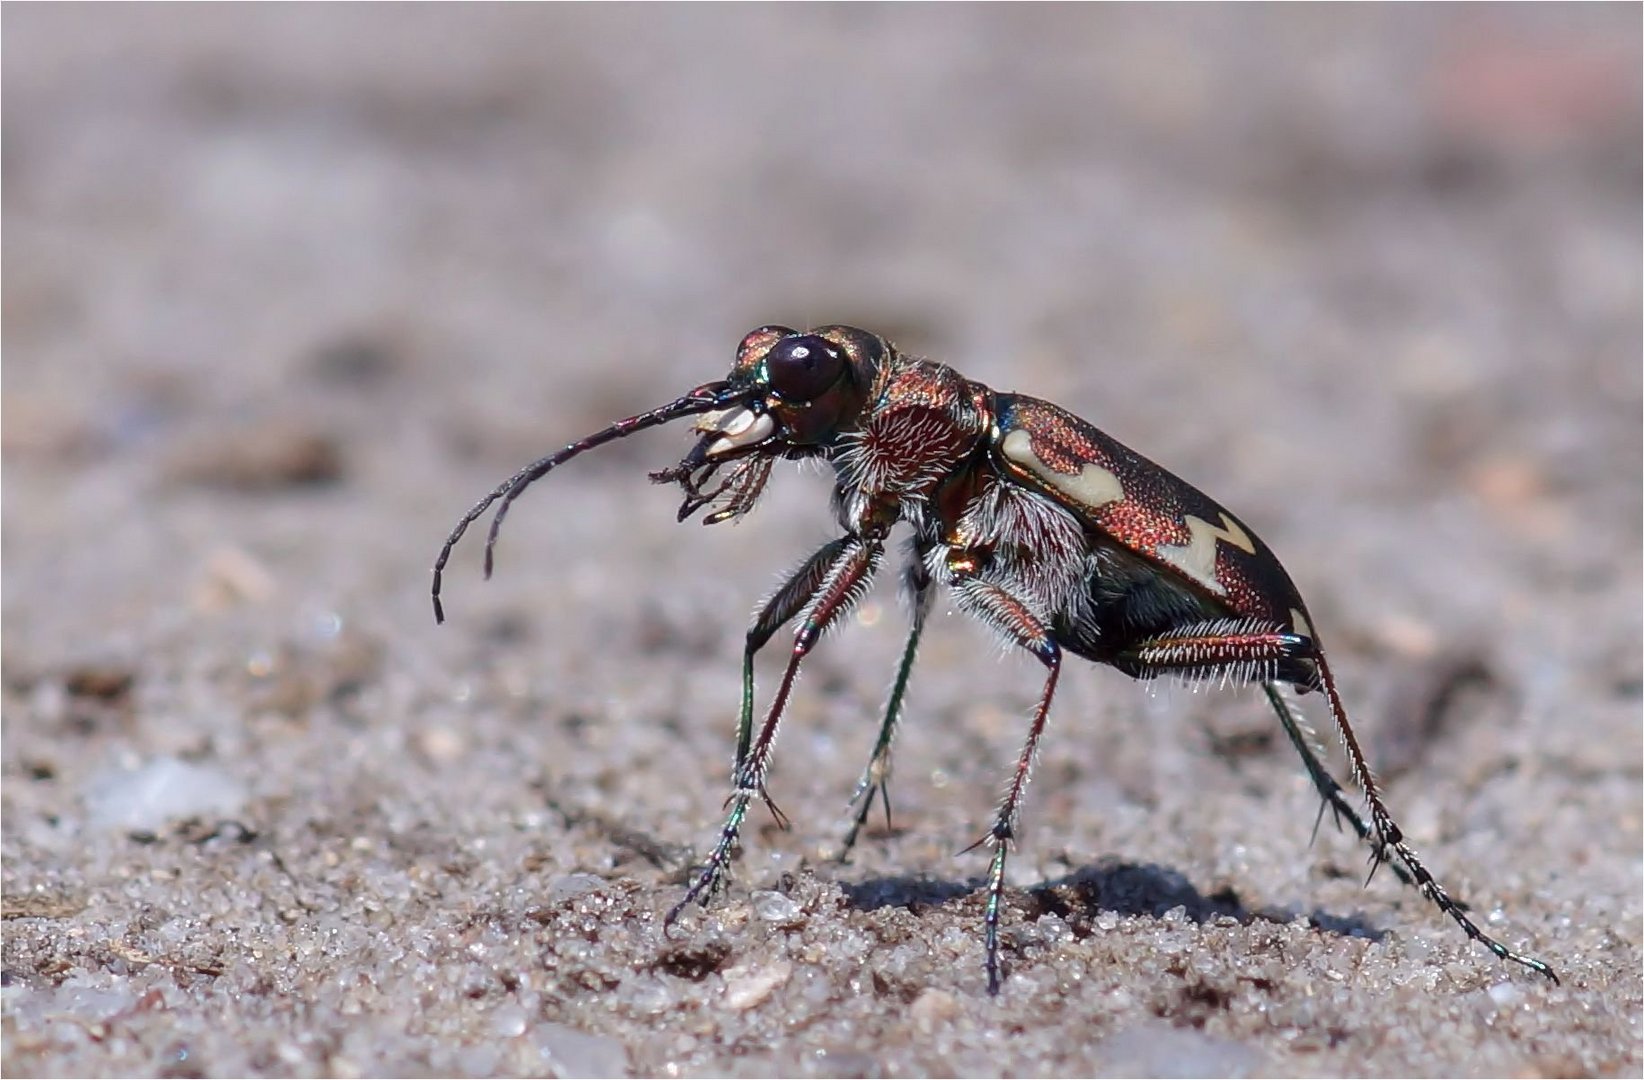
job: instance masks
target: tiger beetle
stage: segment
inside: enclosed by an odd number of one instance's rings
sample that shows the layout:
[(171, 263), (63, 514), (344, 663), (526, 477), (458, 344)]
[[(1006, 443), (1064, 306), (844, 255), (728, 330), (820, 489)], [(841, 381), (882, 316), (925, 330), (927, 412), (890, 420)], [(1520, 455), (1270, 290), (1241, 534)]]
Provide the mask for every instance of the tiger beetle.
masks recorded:
[[(891, 747), (935, 584), (946, 585), (960, 607), (1042, 662), (1046, 673), (1027, 737), (989, 831), (974, 846), (992, 848), (985, 911), (986, 972), (990, 994), (1000, 987), (999, 928), (1006, 866), (1031, 769), (1066, 653), (1111, 666), (1138, 680), (1167, 675), (1259, 683), (1323, 802), (1370, 847), (1370, 875), (1384, 862), (1495, 955), (1558, 981), (1551, 967), (1486, 935), (1424, 866), (1387, 809), (1349, 720), (1305, 604), (1277, 557), (1240, 520), (1199, 491), (1053, 403), (1018, 394), (997, 392), (940, 363), (902, 354), (877, 334), (835, 324), (804, 333), (773, 324), (746, 334), (727, 378), (699, 386), (672, 402), (617, 422), (523, 468), (484, 497), (455, 526), (434, 563), (432, 593), (436, 621), (442, 622), (441, 577), (451, 552), (470, 525), (496, 504), (484, 550), (484, 574), (491, 576), (495, 543), (512, 503), (533, 483), (575, 456), (641, 430), (693, 415), (697, 442), (679, 463), (650, 477), (682, 488), (681, 521), (706, 508), (705, 525), (737, 519), (752, 510), (777, 459), (818, 460), (832, 467), (834, 512), (842, 534), (805, 559), (760, 609), (746, 635), (732, 792), (717, 844), (665, 926), (693, 901), (705, 903), (722, 886), (750, 803), (756, 796), (787, 826), (765, 789), (774, 741), (800, 666), (817, 642), (858, 604), (880, 564), (893, 525), (911, 526), (903, 582), (911, 604), (911, 626), (872, 754), (852, 800), (855, 816), (842, 848), (848, 855), (878, 795), (888, 811)], [(1289, 690), (1322, 693), (1369, 813), (1367, 823), (1324, 765)], [(754, 726), (754, 657), (783, 626), (798, 620), (784, 674), (757, 733)]]

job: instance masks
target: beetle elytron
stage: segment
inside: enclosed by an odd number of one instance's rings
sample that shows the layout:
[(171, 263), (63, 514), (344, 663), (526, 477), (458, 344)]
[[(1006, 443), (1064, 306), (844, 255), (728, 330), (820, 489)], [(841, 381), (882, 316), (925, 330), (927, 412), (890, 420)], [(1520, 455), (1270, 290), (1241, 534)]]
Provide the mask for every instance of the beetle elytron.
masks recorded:
[[(466, 528), (496, 504), (484, 552), (487, 578), (500, 528), (512, 503), (528, 486), (574, 456), (639, 430), (693, 415), (698, 442), (679, 463), (650, 477), (683, 489), (680, 521), (707, 507), (706, 524), (737, 518), (751, 510), (778, 459), (821, 459), (835, 475), (834, 505), (842, 534), (808, 557), (760, 610), (746, 636), (733, 792), (717, 844), (668, 923), (692, 900), (707, 901), (722, 883), (751, 800), (758, 796), (782, 819), (764, 790), (774, 742), (799, 666), (818, 640), (859, 602), (881, 562), (891, 527), (906, 522), (912, 533), (904, 582), (912, 601), (912, 624), (872, 756), (855, 795), (856, 818), (844, 842), (848, 852), (878, 795), (887, 802), (891, 744), (935, 584), (948, 586), (960, 607), (1042, 661), (1047, 677), (1007, 791), (981, 844), (993, 847), (984, 919), (989, 992), (1000, 988), (998, 933), (1005, 867), (1030, 770), (1066, 653), (1111, 666), (1135, 678), (1221, 676), (1260, 684), (1324, 803), (1370, 846), (1372, 870), (1384, 861), (1493, 953), (1558, 981), (1550, 966), (1486, 936), (1424, 867), (1387, 810), (1347, 716), (1305, 604), (1274, 554), (1243, 523), (1205, 495), (1061, 408), (1029, 396), (996, 392), (937, 362), (903, 355), (878, 335), (842, 325), (805, 332), (767, 325), (744, 336), (728, 378), (699, 386), (671, 403), (617, 422), (522, 469), (472, 507), (449, 536), (433, 568), (435, 618), (441, 621), (440, 575)], [(1284, 687), (1322, 693), (1368, 807), (1367, 823), (1315, 753)], [(754, 656), (785, 624), (798, 621), (785, 672), (761, 724), (754, 730)]]

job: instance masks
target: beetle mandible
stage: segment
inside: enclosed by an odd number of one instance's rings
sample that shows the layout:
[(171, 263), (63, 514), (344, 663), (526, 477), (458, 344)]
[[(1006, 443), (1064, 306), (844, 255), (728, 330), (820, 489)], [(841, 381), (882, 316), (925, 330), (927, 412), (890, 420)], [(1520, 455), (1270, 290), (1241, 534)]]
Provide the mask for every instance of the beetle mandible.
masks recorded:
[[(484, 575), (491, 576), (495, 543), (511, 504), (534, 482), (585, 450), (691, 415), (698, 441), (679, 463), (650, 477), (683, 489), (680, 522), (707, 507), (706, 525), (735, 519), (751, 511), (777, 459), (818, 459), (834, 471), (834, 510), (842, 533), (806, 559), (760, 609), (746, 635), (730, 810), (706, 863), (665, 924), (694, 900), (706, 903), (722, 884), (750, 803), (757, 796), (787, 825), (765, 791), (774, 741), (800, 666), (822, 635), (853, 609), (881, 563), (889, 532), (900, 522), (912, 527), (904, 582), (912, 601), (911, 627), (871, 757), (854, 796), (855, 818), (843, 844), (848, 854), (878, 795), (887, 811), (891, 745), (935, 585), (947, 586), (959, 606), (1041, 661), (1046, 672), (1029, 731), (990, 829), (976, 845), (992, 847), (984, 920), (987, 988), (1000, 989), (999, 928), (1005, 869), (1035, 752), (1067, 653), (1111, 666), (1136, 679), (1221, 677), (1260, 685), (1321, 798), (1370, 848), (1371, 875), (1384, 862), (1493, 953), (1558, 981), (1551, 967), (1486, 935), (1424, 866), (1387, 809), (1349, 720), (1305, 604), (1275, 555), (1244, 523), (1198, 490), (1053, 403), (988, 388), (943, 364), (903, 354), (879, 335), (839, 324), (803, 332), (771, 324), (744, 336), (727, 379), (703, 384), (669, 404), (629, 417), (526, 466), (483, 498), (457, 523), (434, 563), (432, 593), (436, 619), (442, 622), (441, 577), (451, 552), (470, 525), (496, 504), (484, 551)], [(1285, 689), (1322, 694), (1369, 812), (1367, 822), (1324, 765)], [(793, 645), (775, 697), (755, 730), (753, 658), (784, 625), (797, 620)]]

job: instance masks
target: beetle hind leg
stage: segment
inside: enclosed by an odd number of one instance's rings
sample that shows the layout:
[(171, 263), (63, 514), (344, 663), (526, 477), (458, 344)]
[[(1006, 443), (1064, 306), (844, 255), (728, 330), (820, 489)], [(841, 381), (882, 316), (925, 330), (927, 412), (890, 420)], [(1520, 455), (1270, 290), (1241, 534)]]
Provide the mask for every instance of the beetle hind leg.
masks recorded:
[[(1347, 716), (1324, 656), (1310, 637), (1264, 629), (1260, 624), (1222, 620), (1180, 628), (1124, 647), (1113, 662), (1123, 671), (1142, 678), (1171, 673), (1200, 678), (1229, 671), (1234, 677), (1258, 678), (1322, 800), (1370, 846), (1370, 876), (1385, 862), (1404, 883), (1412, 885), (1461, 927), (1464, 933), (1503, 960), (1515, 962), (1557, 982), (1557, 976), (1545, 962), (1513, 951), (1481, 930), (1424, 866), (1388, 810)], [(1323, 690), (1355, 780), (1363, 792), (1369, 811), (1369, 822), (1363, 819), (1319, 758), (1290, 702), (1279, 691), (1276, 680), (1294, 681), (1300, 688)]]
[[(1317, 653), (1311, 638), (1266, 629), (1259, 623), (1224, 619), (1190, 626), (1138, 642), (1121, 653), (1117, 666), (1136, 677), (1148, 678), (1163, 674), (1178, 674), (1190, 678), (1203, 678), (1226, 672), (1237, 679), (1259, 681), (1322, 800), (1319, 821), (1327, 807), (1339, 825), (1344, 819), (1360, 839), (1375, 846), (1374, 832), (1323, 763), (1297, 708), (1284, 694), (1275, 675), (1283, 667), (1302, 677), (1301, 686), (1316, 690), (1320, 684), (1317, 669), (1304, 667)], [(1415, 886), (1416, 881), (1401, 864), (1393, 863), (1393, 871), (1405, 884)]]
[(1404, 838), (1402, 831), (1385, 806), (1379, 788), (1351, 726), (1328, 666), (1321, 653), (1316, 653), (1317, 685), (1324, 692), (1355, 777), (1363, 791), (1369, 807), (1373, 836), (1364, 837), (1371, 847), (1371, 874), (1382, 863), (1396, 858), (1409, 876), (1401, 875), (1462, 928), (1468, 937), (1489, 949), (1499, 959), (1516, 963), (1540, 974), (1557, 984), (1560, 980), (1551, 967), (1539, 959), (1514, 951), (1482, 931), (1438, 882)]
[[(1325, 810), (1330, 810), (1338, 826), (1345, 820), (1360, 840), (1374, 844), (1372, 829), (1349, 799), (1345, 790), (1328, 770), (1320, 758), (1320, 751), (1311, 737), (1311, 733), (1295, 704), (1284, 695), (1282, 686), (1273, 680), (1265, 680), (1262, 684), (1264, 692), (1274, 708), (1291, 743), (1301, 757), (1305, 768), (1321, 799), (1319, 818), (1314, 827), (1315, 838)], [(1390, 863), (1392, 871), (1404, 884), (1414, 887), (1416, 882), (1400, 863)]]
[(1226, 681), (1245, 682), (1281, 679), (1312, 682), (1312, 673), (1306, 666), (1315, 651), (1310, 637), (1283, 631), (1261, 620), (1221, 618), (1186, 625), (1125, 645), (1107, 662), (1138, 679), (1172, 674), (1192, 681), (1220, 676)]

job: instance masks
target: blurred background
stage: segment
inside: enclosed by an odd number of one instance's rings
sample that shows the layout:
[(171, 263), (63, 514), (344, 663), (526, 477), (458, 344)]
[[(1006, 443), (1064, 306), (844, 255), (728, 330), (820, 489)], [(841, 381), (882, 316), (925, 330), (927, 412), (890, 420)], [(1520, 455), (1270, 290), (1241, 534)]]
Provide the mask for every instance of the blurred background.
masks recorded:
[[(1638, 517), (1638, 73), (1629, 12), (1564, 5), (1427, 11), (1064, 9), (929, 11), (849, 6), (775, 10), (256, 7), (197, 11), (20, 8), (7, 19), (5, 365), (8, 556), (155, 529), (157, 480), (194, 483), (263, 435), (370, 502), (398, 477), (413, 480), (433, 526), (462, 504), (472, 486), (429, 483), (429, 469), (477, 455), (494, 469), (721, 372), (742, 330), (767, 321), (864, 323), (987, 382), (1055, 398), (1230, 500), (1252, 496), (1301, 521), (1339, 494), (1406, 501), (1469, 488), (1509, 502), (1531, 490), (1565, 509), (1568, 543), (1597, 517)], [(121, 589), (174, 595), (192, 540)], [(384, 509), (374, 565), (418, 535), (401, 504)], [(336, 545), (327, 555), (347, 589), (360, 560)], [(74, 498), (100, 482), (109, 498)]]
[[(761, 513), (734, 531), (675, 527), (674, 496), (643, 481), (687, 445), (682, 431), (642, 437), (576, 463), (517, 507), (489, 586), (465, 547), (446, 581), (451, 627), (433, 628), (426, 569), (454, 518), (522, 461), (725, 372), (741, 333), (761, 323), (864, 325), (993, 385), (1054, 399), (1205, 489), (1261, 530), (1306, 594), (1380, 755), (1433, 781), (1403, 792), (1416, 836), (1486, 835), (1464, 849), (1498, 896), (1584, 855), (1585, 893), (1637, 952), (1640, 656), (1640, 14), (1634, 5), (1492, 6), (15, 6), (4, 11), (4, 866), (6, 894), (71, 898), (77, 914), (8, 924), (7, 959), (31, 987), (132, 984), (61, 936), (62, 918), (152, 954), (167, 947), (127, 911), (132, 867), (152, 910), (187, 884), (250, 926), (261, 908), (164, 843), (133, 848), (127, 836), (226, 813), (282, 836), (313, 905), (341, 912), (363, 888), (325, 857), (418, 826), (451, 848), (539, 844), (541, 867), (509, 862), (458, 892), (522, 890), (576, 865), (539, 812), (544, 788), (689, 846), (706, 840), (722, 785), (743, 618), (777, 573), (830, 534), (823, 479), (778, 475)], [(1225, 717), (1204, 695), (1153, 700), (1106, 676), (1064, 688), (1068, 724), (1030, 809), (1041, 856), (1059, 843), (1085, 861), (1128, 843), (1123, 808), (1138, 806), (1134, 847), (1210, 886), (1190, 860), (1235, 840), (1203, 820), (1199, 847), (1150, 849), (1148, 823), (1224, 775), (1189, 721), (1154, 732), (1165, 716)], [(931, 863), (894, 848), (884, 864), (964, 876), (946, 857), (975, 833), (1021, 730), (1035, 677), (1017, 665), (966, 678), (987, 636), (944, 623), (928, 654), (900, 803), (933, 834)], [(860, 765), (900, 619), (885, 588), (824, 656), (782, 748), (794, 757), (780, 801), (822, 844)], [(1253, 766), (1281, 790), (1278, 896), (1306, 898), (1305, 801), (1282, 743)], [(93, 1043), (53, 1042), (13, 994), (6, 1064), (28, 1072), (104, 1062)], [(1446, 735), (1423, 701), (1478, 682), (1496, 688)], [(172, 1009), (201, 1008), (211, 992), (167, 990)], [(270, 1068), (223, 1046), (212, 1067)], [(311, 1046), (284, 1067), (339, 1068)], [(1491, 854), (1505, 841), (1527, 857), (1509, 874)], [(1225, 726), (1266, 729), (1249, 702)], [(1022, 858), (1025, 885), (1058, 872)]]

